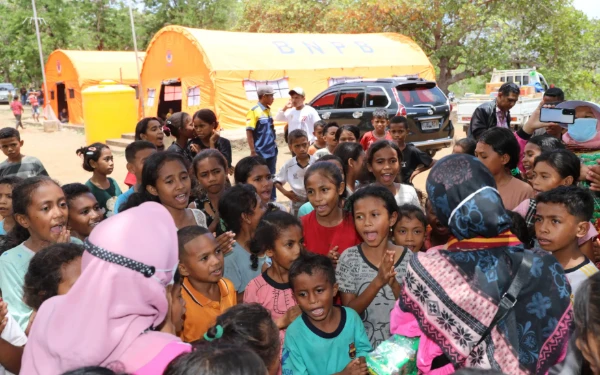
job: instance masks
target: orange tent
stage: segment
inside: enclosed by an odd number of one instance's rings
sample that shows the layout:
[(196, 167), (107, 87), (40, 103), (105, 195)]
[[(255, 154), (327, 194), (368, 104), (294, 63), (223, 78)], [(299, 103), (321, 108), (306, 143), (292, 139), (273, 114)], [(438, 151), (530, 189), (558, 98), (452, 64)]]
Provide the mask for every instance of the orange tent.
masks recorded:
[(330, 85), (351, 78), (372, 78), (391, 77), (395, 75), (416, 75), (428, 79), (435, 79), (434, 68), (420, 47), (410, 38), (396, 33), (368, 34), (289, 34), (245, 33), (192, 29), (179, 26), (167, 26), (157, 32), (148, 46), (141, 75), (145, 116), (164, 116), (170, 108), (175, 112), (180, 110), (192, 113), (202, 108), (214, 109), (223, 128), (233, 128), (245, 126), (245, 114), (257, 101), (256, 86), (267, 82), (275, 88), (275, 101), (273, 108), (281, 108), (287, 102), (289, 88), (299, 86), (304, 89), (309, 100)]
[[(48, 88), (49, 103), (57, 117), (63, 108), (67, 108), (70, 124), (84, 124), (81, 91), (90, 86), (97, 85), (104, 80), (111, 80), (137, 88), (139, 83), (134, 52), (56, 50), (51, 53), (45, 66), (45, 70)], [(146, 53), (141, 52), (138, 54), (142, 60)]]

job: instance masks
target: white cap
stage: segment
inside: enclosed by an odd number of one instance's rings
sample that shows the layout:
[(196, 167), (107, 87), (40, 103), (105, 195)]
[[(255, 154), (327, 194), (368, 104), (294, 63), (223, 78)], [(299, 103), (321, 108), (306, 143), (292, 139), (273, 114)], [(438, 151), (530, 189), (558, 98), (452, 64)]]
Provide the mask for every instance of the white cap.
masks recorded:
[(305, 97), (305, 93), (303, 89), (300, 87), (296, 87), (289, 91), (289, 95), (295, 94), (299, 95), (303, 97)]

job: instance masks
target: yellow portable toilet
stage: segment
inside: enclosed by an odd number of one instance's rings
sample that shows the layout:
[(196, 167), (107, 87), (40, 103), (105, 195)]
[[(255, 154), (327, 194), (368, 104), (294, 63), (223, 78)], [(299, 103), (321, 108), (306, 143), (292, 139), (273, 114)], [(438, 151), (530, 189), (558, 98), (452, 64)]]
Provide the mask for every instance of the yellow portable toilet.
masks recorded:
[(83, 113), (85, 120), (85, 131), (86, 141), (88, 145), (95, 142), (100, 142), (105, 143), (107, 139), (116, 138), (120, 138), (123, 133), (130, 132), (133, 126), (138, 120), (138, 109), (135, 90), (129, 86), (118, 84), (114, 81), (109, 80), (101, 81), (99, 86), (92, 86), (87, 88), (82, 91), (83, 104)]

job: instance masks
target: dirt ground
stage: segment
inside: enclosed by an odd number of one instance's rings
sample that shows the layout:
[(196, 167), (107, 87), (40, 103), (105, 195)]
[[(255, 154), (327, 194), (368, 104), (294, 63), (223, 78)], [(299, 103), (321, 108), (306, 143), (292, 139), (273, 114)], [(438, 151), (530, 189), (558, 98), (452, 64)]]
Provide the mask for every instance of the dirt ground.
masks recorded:
[[(61, 184), (76, 182), (84, 183), (92, 175), (88, 172), (84, 171), (81, 165), (82, 160), (74, 153), (78, 148), (85, 145), (85, 138), (83, 132), (66, 129), (59, 132), (45, 133), (41, 128), (33, 127), (28, 127), (24, 130), (20, 130), (24, 145), (22, 149), (23, 154), (35, 156), (41, 160), (51, 177), (55, 179)], [(115, 165), (114, 171), (111, 176), (120, 184), (122, 189), (126, 188), (123, 182), (127, 173), (124, 153), (115, 153), (114, 157)], [(0, 127), (15, 126), (15, 120), (8, 105), (0, 105)], [(291, 157), (289, 149), (284, 146), (279, 148), (278, 169)], [(428, 171), (416, 177), (414, 184), (416, 188), (425, 191), (425, 183)], [(233, 164), (249, 154), (247, 150), (233, 150)], [(451, 148), (446, 148), (438, 153), (434, 158), (438, 159), (451, 153)], [(28, 121), (31, 117), (31, 109), (26, 106), (23, 120)], [(456, 140), (465, 136), (461, 129), (456, 129)], [(287, 201), (286, 197), (278, 194), (278, 201)], [(0, 160), (4, 160), (4, 156), (0, 154)]]

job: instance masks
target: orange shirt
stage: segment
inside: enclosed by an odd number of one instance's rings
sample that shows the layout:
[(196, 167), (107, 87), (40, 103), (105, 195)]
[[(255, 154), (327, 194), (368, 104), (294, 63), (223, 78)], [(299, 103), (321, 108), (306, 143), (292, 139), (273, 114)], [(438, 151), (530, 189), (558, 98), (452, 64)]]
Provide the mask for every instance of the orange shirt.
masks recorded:
[(192, 342), (201, 339), (208, 329), (216, 323), (216, 318), (229, 308), (237, 304), (237, 297), (235, 288), (232, 282), (227, 279), (223, 278), (218, 283), (221, 296), (220, 301), (213, 301), (194, 289), (189, 280), (185, 278), (183, 284), (182, 291), (182, 295), (186, 303), (186, 310), (185, 317), (181, 339), (185, 342)]

